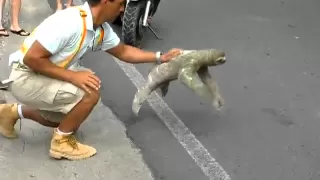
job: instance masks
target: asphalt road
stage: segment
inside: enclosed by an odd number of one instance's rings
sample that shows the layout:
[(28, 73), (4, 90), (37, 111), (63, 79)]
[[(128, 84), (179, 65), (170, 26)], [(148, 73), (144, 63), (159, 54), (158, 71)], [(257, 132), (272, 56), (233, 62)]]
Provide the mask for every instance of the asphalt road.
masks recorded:
[[(226, 51), (229, 60), (224, 66), (211, 68), (211, 73), (215, 75), (226, 102), (226, 109), (220, 114), (214, 111), (210, 105), (177, 82), (172, 83), (165, 101), (195, 135), (234, 180), (316, 180), (320, 179), (320, 98), (318, 94), (320, 86), (319, 78), (320, 73), (316, 68), (320, 68), (319, 54), (320, 26), (319, 15), (320, 1), (314, 0), (214, 0), (173, 0), (161, 2), (153, 24), (157, 31), (165, 40), (158, 41), (150, 32), (144, 43), (145, 49), (166, 51), (174, 46), (187, 49), (220, 48)], [(85, 59), (85, 65), (94, 69), (101, 78), (104, 84), (102, 91), (103, 102), (113, 110), (119, 118), (126, 124), (128, 136), (132, 139), (135, 145), (141, 148), (144, 159), (152, 170), (157, 180), (204, 180), (208, 179), (149, 106), (145, 104), (141, 110), (139, 117), (134, 117), (131, 112), (131, 102), (136, 88), (115, 62), (103, 53), (89, 54)], [(150, 65), (136, 65), (137, 69), (145, 76)]]

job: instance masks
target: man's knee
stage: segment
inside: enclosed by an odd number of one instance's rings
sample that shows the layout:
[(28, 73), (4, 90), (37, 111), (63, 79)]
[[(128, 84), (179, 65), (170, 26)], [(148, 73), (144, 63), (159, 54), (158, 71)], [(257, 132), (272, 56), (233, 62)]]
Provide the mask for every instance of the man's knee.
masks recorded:
[(87, 93), (83, 96), (82, 101), (87, 104), (95, 106), (93, 105), (95, 105), (99, 102), (100, 98), (100, 92), (98, 91), (93, 91), (90, 93), (91, 94)]

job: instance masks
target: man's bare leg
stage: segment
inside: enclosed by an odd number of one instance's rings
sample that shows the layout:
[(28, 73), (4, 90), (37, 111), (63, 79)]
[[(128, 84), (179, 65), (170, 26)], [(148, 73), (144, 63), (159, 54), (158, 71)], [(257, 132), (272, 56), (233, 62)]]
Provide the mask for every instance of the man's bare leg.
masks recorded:
[(21, 36), (27, 36), (31, 33), (27, 32), (19, 26), (19, 18), (21, 6), (21, 0), (12, 0), (11, 3), (11, 26), (10, 28), (11, 32), (17, 34)]
[[(43, 117), (39, 110), (35, 109), (29, 107), (24, 105), (20, 105), (21, 107), (21, 114), (19, 113), (20, 119), (24, 118), (32, 120), (44, 126), (49, 127), (56, 128), (58, 127), (60, 123), (54, 122), (49, 119)], [(79, 129), (80, 125), (73, 129), (74, 134), (78, 129)], [(19, 112), (19, 110), (17, 111)]]
[[(24, 118), (32, 120), (44, 126), (49, 127), (55, 128), (59, 126), (59, 123), (53, 122), (44, 118), (41, 114), (39, 110), (34, 109), (27, 106), (22, 105), (21, 107), (22, 111), (22, 115), (19, 114), (20, 118)], [(21, 117), (22, 116), (24, 117)]]
[(93, 92), (90, 94), (85, 94), (81, 101), (69, 112), (61, 122), (58, 128), (60, 132), (69, 133), (73, 132), (74, 129), (81, 125), (91, 112), (99, 100), (100, 97), (98, 92)]
[(60, 123), (56, 123), (48, 121), (48, 120), (41, 116), (40, 111), (26, 106), (15, 104), (0, 104), (0, 133), (4, 136), (8, 138), (14, 138), (18, 137), (14, 129), (14, 125), (15, 125), (18, 119), (20, 119), (24, 118), (32, 120), (39, 123), (40, 124), (49, 127), (58, 127)]
[(61, 122), (58, 128), (55, 129), (52, 141), (51, 140), (50, 156), (57, 159), (66, 158), (72, 160), (78, 160), (88, 158), (96, 154), (96, 149), (92, 147), (79, 143), (76, 139), (72, 134), (73, 130), (80, 126), (85, 120), (91, 112), (99, 100), (100, 96), (99, 97), (99, 92), (95, 91), (90, 94), (85, 94), (81, 101), (73, 107), (73, 108), (65, 117)]

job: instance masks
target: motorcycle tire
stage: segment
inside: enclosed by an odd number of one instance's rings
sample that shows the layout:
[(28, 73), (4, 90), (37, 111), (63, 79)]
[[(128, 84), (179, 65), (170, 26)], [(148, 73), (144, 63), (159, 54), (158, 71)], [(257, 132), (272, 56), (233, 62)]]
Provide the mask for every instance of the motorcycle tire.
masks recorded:
[(144, 27), (142, 27), (139, 23), (143, 17), (144, 15), (144, 9), (143, 5), (145, 5), (140, 1), (138, 2), (130, 2), (128, 3), (123, 17), (122, 28), (122, 35), (124, 43), (135, 47), (139, 46), (139, 42), (143, 37), (143, 33), (140, 32), (142, 32)]

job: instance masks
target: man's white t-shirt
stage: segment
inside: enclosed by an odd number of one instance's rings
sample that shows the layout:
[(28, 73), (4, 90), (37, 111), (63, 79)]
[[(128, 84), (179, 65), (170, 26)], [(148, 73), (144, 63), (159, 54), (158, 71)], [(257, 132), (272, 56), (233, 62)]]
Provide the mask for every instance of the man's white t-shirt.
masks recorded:
[[(50, 52), (53, 54), (50, 59), (53, 63), (57, 63), (62, 61), (75, 52), (79, 42), (81, 41), (83, 26), (83, 19), (81, 18), (79, 8), (74, 7), (59, 11), (45, 19), (37, 28), (34, 34), (27, 37), (25, 41), (25, 45), (29, 48), (35, 40), (36, 40)], [(81, 47), (77, 53), (68, 67), (69, 70), (75, 68), (79, 61), (82, 57), (88, 50), (99, 51), (105, 51), (112, 48), (116, 46), (120, 43), (120, 39), (108, 23), (101, 24), (104, 30), (104, 36), (101, 44), (97, 43), (100, 36), (100, 26), (96, 29), (93, 28), (93, 20), (90, 8), (87, 2), (85, 4), (79, 7), (86, 12), (87, 16), (85, 18), (87, 31), (85, 39)], [(19, 50), (10, 55), (9, 60), (9, 66), (14, 62), (19, 62), (23, 64), (23, 60), (24, 54)]]

